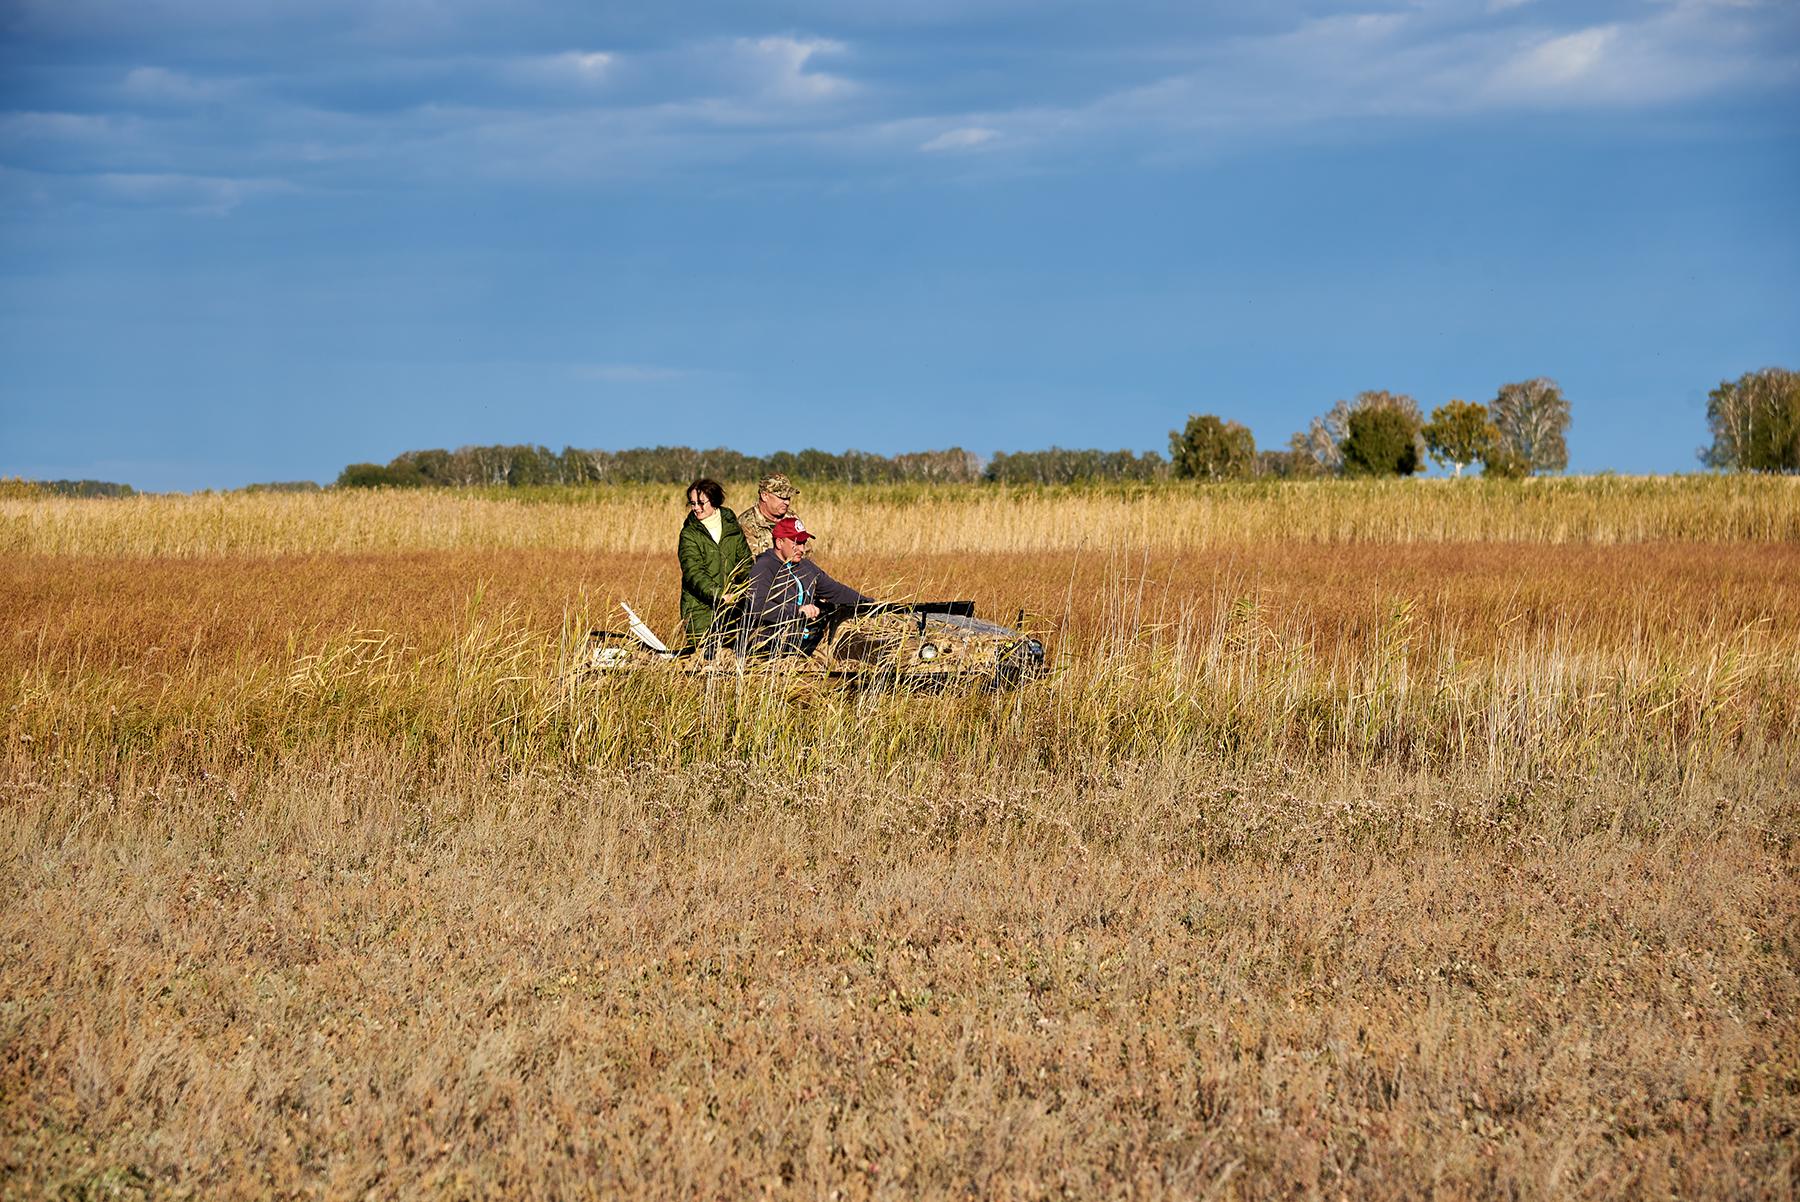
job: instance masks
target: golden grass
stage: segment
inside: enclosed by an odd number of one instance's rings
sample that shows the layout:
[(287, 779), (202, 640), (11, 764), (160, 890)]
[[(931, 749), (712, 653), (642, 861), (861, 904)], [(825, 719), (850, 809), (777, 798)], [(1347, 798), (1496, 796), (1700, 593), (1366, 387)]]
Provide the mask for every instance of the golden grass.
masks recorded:
[[(1515, 481), (1437, 480), (1040, 488), (985, 486), (813, 487), (801, 497), (801, 510), (834, 555), (989, 552), (1036, 553), (1117, 546), (1170, 550), (1296, 542), (1351, 543), (1510, 541), (1613, 544), (1661, 540), (1800, 541), (1800, 478), (1700, 476), (1681, 478), (1588, 478)], [(630, 486), (520, 493), (424, 491), (142, 496), (109, 500), (0, 498), (0, 553), (180, 557), (232, 554), (343, 554), (465, 549), (547, 549), (669, 553), (679, 489)], [(732, 485), (728, 502), (751, 504), (751, 486)]]
[[(873, 792), (762, 787), (745, 806), (721, 805), (706, 779), (655, 776), (555, 786), (518, 781), (462, 803), (376, 792), (374, 779), (284, 783), (255, 798), (164, 794), (164, 814), (31, 846), (8, 865), (5, 1165), (20, 1187), (238, 1195), (711, 1196), (1111, 1195), (1269, 1197), (1318, 1192), (1364, 1196), (1782, 1197), (1792, 1186), (1796, 1105), (1795, 895), (1786, 860), (1747, 832), (1690, 842), (1566, 841), (1352, 850), (1298, 823), (1368, 794), (1254, 808), (1303, 836), (1292, 853), (1181, 864), (1129, 843), (1094, 846), (1065, 816), (1145, 806), (1147, 780), (1086, 792), (1061, 784), (1011, 800), (940, 794), (964, 816), (953, 834), (910, 827), (907, 802)], [(1231, 804), (1221, 793), (1194, 792), (1185, 805)]]
[(595, 678), (577, 673), (584, 632), (617, 619), (607, 599), (623, 591), (666, 631), (673, 625), (673, 571), (661, 558), (462, 554), (307, 561), (121, 562), (18, 560), (7, 581), (13, 755), (33, 771), (139, 783), (203, 771), (248, 773), (350, 753), (392, 754), (424, 772), (472, 762), (559, 773), (600, 766), (729, 762), (802, 749), (813, 763), (878, 769), (950, 760), (982, 772), (1079, 770), (1089, 765), (1204, 756), (1296, 766), (1403, 764), (1457, 776), (1583, 771), (1602, 763), (1634, 780), (1688, 772), (1696, 761), (1788, 755), (1800, 691), (1800, 618), (1790, 603), (1800, 549), (1475, 547), (1290, 548), (1269, 558), (958, 557), (927, 561), (846, 557), (843, 575), (885, 592), (953, 593), (965, 572), (984, 611), (1003, 613), (1009, 599), (1051, 625), (1057, 679), (1007, 698), (920, 699), (640, 676)]
[[(1310, 528), (1285, 489), (825, 497), (808, 514), (843, 531), (821, 558), (840, 577), (885, 593), (973, 597), (987, 614), (1030, 609), (1052, 630), (1053, 678), (998, 698), (855, 695), (832, 688), (570, 674), (583, 632), (625, 595), (672, 629), (675, 583), (660, 492), (569, 506), (445, 497), (210, 498), (11, 505), (0, 572), (0, 899), (0, 1196), (933, 1196), (1786, 1197), (1800, 1178), (1800, 897), (1795, 887), (1800, 708), (1800, 563), (1788, 481), (1553, 482), (1587, 497), (1567, 525), (1551, 525), (1527, 492), (1311, 486)], [(1180, 513), (1149, 537), (1080, 518), (1151, 511)], [(1033, 555), (998, 548), (994, 504), (1012, 505)], [(931, 555), (906, 540), (937, 522), (954, 535)], [(624, 520), (628, 535), (588, 542), (595, 513)], [(455, 518), (448, 545), (418, 532)]]

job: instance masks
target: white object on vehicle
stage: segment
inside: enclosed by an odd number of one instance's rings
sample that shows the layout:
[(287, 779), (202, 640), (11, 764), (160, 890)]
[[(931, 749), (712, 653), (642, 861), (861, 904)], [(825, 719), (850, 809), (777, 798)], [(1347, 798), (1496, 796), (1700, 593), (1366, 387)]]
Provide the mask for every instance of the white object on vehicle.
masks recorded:
[(621, 601), (620, 605), (629, 620), (629, 628), (632, 634), (653, 651), (663, 655), (673, 655), (670, 650), (625, 602)]

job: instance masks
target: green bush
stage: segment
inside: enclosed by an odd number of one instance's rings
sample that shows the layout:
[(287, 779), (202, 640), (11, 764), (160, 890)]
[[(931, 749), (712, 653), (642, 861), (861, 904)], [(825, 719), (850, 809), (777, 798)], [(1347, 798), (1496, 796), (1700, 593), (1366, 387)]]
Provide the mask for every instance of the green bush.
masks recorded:
[(1352, 411), (1348, 419), (1348, 433), (1342, 445), (1345, 474), (1352, 476), (1409, 476), (1417, 472), (1421, 466), (1418, 448), (1419, 425), (1415, 418), (1400, 408), (1388, 406), (1373, 406)]

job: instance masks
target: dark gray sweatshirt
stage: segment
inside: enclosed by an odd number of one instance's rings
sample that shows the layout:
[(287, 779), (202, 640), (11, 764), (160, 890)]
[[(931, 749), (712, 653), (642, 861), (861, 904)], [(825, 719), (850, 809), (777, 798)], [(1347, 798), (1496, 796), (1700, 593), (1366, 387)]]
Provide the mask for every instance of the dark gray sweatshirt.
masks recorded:
[(772, 548), (757, 556), (751, 565), (739, 645), (740, 651), (747, 649), (791, 653), (799, 651), (806, 621), (799, 608), (804, 604), (849, 606), (877, 604), (875, 600), (833, 579), (810, 559), (785, 564)]

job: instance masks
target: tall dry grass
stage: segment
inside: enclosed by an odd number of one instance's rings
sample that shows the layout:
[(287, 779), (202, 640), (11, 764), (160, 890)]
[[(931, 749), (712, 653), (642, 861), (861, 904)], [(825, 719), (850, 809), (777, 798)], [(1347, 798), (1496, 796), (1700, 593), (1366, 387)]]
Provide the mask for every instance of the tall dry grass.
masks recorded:
[[(8, 1196), (972, 1196), (1783, 1197), (1794, 1191), (1800, 1123), (1800, 898), (1794, 887), (1800, 747), (1800, 564), (1787, 481), (1553, 482), (1585, 499), (1559, 524), (1523, 490), (1337, 487), (808, 497), (832, 571), (884, 595), (970, 596), (989, 614), (1024, 608), (1049, 632), (1057, 672), (1019, 693), (952, 697), (858, 694), (804, 682), (579, 673), (581, 638), (626, 595), (665, 630), (675, 623), (667, 498), (647, 492), (569, 504), (426, 496), (165, 499), (34, 506), (0, 566), (0, 873), (0, 1192)], [(381, 548), (455, 518), (447, 550)]]
[[(814, 487), (803, 494), (799, 507), (835, 554), (1039, 553), (1123, 544), (1160, 550), (1303, 542), (1399, 543), (1486, 541), (1611, 544), (1664, 540), (1775, 542), (1800, 541), (1800, 479), (1698, 475), (1694, 477), (1322, 482), (1050, 488), (984, 486)], [(110, 500), (0, 498), (0, 553), (153, 557), (484, 549), (664, 552), (674, 544), (679, 488), (627, 486), (601, 489), (463, 493), (428, 491), (142, 496)], [(731, 486), (728, 503), (752, 504), (752, 487)]]

